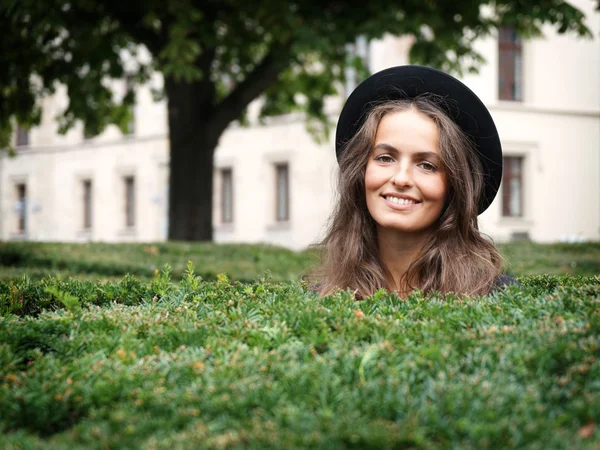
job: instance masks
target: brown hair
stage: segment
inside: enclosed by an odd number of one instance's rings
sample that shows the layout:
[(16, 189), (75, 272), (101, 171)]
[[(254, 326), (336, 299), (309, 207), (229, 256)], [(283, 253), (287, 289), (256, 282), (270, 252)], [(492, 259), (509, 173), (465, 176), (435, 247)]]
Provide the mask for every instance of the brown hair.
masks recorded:
[(347, 142), (339, 160), (339, 174), (336, 206), (330, 218), (325, 238), (318, 244), (324, 251), (322, 265), (308, 277), (309, 281), (319, 281), (312, 287), (322, 295), (327, 295), (338, 289), (353, 290), (357, 298), (367, 297), (380, 288), (390, 289), (393, 285), (391, 274), (381, 263), (378, 252), (376, 225), (367, 208), (364, 179), (366, 167), (371, 153), (379, 123), (386, 114), (403, 111), (413, 108), (432, 119), (439, 129), (440, 155), (447, 179), (447, 196), (444, 208), (425, 246), (409, 267), (403, 281), (408, 285), (409, 280), (417, 283), (411, 289), (418, 288), (428, 293), (434, 291), (472, 295), (488, 293), (500, 272), (502, 257), (492, 242), (480, 233), (477, 222), (478, 206), (484, 183), (483, 169), (473, 144), (459, 127), (443, 110), (449, 106), (437, 95), (424, 95), (412, 99), (388, 101), (373, 106), (360, 130)]

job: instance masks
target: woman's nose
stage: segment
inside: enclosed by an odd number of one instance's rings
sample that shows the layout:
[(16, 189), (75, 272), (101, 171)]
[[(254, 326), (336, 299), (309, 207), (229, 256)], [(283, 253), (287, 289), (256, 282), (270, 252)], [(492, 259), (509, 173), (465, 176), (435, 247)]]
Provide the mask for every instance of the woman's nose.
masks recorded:
[(396, 170), (391, 180), (393, 184), (399, 187), (413, 186), (413, 180), (412, 173), (410, 167), (403, 165)]

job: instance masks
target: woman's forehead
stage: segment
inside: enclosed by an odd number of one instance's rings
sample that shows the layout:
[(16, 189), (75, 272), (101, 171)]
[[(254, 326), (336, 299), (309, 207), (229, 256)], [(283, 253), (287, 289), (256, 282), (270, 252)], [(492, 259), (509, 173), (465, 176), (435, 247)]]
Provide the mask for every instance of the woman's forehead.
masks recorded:
[(381, 144), (385, 144), (398, 150), (425, 151), (439, 153), (439, 129), (435, 122), (430, 118), (415, 110), (411, 109), (409, 110), (396, 112), (385, 115), (379, 123), (375, 136), (373, 148)]

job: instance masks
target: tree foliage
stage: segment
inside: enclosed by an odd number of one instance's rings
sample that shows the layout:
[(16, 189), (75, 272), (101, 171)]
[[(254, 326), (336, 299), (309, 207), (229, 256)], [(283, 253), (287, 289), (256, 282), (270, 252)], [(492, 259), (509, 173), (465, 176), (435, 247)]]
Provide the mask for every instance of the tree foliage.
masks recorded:
[[(210, 127), (218, 138), (232, 120), (241, 119), (249, 102), (263, 94), (262, 116), (301, 110), (318, 123), (326, 123), (323, 108), (325, 97), (336, 94), (345, 77), (344, 67), (350, 63), (362, 68), (359, 60), (349, 58), (347, 45), (360, 35), (369, 40), (381, 38), (386, 34), (414, 36), (410, 57), (413, 62), (430, 65), (449, 71), (474, 70), (483, 60), (473, 48), (473, 40), (492, 34), (500, 25), (513, 27), (526, 37), (540, 35), (543, 24), (550, 24), (560, 33), (590, 36), (583, 13), (563, 0), (465, 0), (406, 0), (401, 2), (325, 0), (244, 2), (233, 0), (147, 0), (143, 2), (125, 2), (121, 0), (3, 0), (0, 13), (3, 34), (0, 44), (0, 147), (8, 147), (14, 123), (18, 123), (27, 128), (40, 124), (40, 99), (54, 93), (59, 85), (66, 87), (70, 103), (58, 117), (59, 131), (66, 132), (79, 120), (84, 122), (86, 135), (99, 135), (110, 123), (126, 129), (135, 99), (133, 91), (121, 99), (114, 96), (107, 82), (128, 75), (138, 84), (143, 84), (155, 70), (163, 74), (166, 84), (194, 86), (193, 98), (168, 98), (171, 106), (181, 111), (186, 110), (185, 101), (201, 104), (204, 112), (197, 120)], [(172, 154), (190, 146), (171, 142)], [(151, 53), (151, 59), (143, 59), (139, 50), (144, 47)], [(213, 141), (199, 152), (213, 152), (216, 145)]]

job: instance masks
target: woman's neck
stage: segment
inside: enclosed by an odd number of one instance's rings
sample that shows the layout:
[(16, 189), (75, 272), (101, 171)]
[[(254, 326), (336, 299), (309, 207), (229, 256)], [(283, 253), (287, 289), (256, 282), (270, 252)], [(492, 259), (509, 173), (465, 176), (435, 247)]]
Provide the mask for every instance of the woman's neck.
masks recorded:
[(407, 295), (410, 291), (410, 284), (414, 285), (419, 280), (407, 280), (405, 276), (410, 265), (416, 258), (424, 246), (428, 238), (429, 233), (416, 235), (412, 234), (399, 233), (392, 230), (378, 229), (378, 246), (379, 256), (382, 264), (390, 273), (392, 277), (393, 289), (397, 291), (400, 295)]

